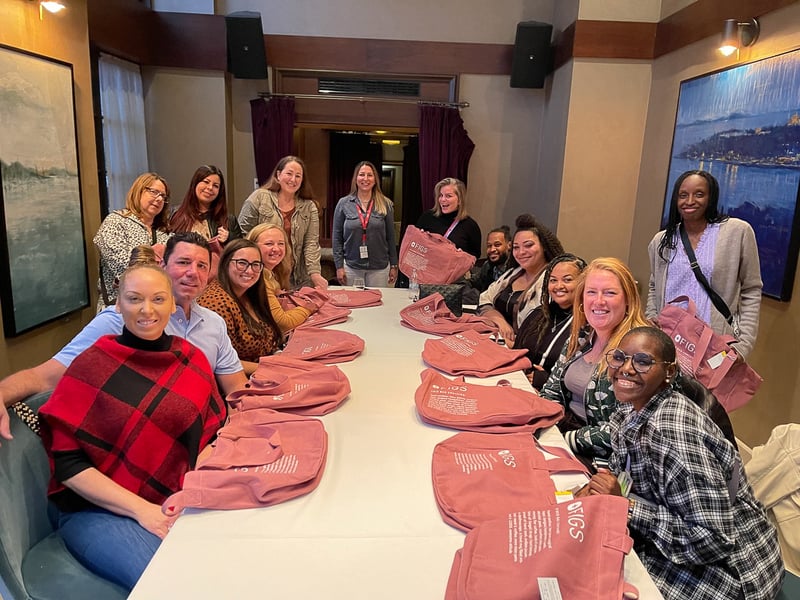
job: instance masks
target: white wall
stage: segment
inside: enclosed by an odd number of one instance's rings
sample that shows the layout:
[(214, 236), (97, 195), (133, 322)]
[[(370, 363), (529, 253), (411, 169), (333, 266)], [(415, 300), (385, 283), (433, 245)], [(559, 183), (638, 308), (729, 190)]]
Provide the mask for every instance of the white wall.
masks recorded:
[(650, 22), (656, 23), (660, 20), (662, 0), (581, 0), (579, 14), (580, 20), (602, 20), (617, 21)]

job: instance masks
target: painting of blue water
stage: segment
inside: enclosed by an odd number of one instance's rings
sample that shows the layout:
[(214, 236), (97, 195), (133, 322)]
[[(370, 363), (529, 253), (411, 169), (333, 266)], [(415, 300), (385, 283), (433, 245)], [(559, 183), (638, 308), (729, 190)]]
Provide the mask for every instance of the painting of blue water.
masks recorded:
[(79, 181), (71, 66), (4, 47), (0, 47), (0, 149), (0, 274), (3, 329), (6, 337), (15, 336), (89, 304), (89, 295)]
[(681, 85), (662, 220), (662, 227), (666, 222), (672, 186), (679, 175), (689, 169), (703, 169), (713, 174), (720, 184), (720, 207), (723, 212), (749, 222), (756, 234), (765, 295), (787, 302), (791, 297), (800, 243), (798, 196), (800, 192), (800, 50), (683, 81)]

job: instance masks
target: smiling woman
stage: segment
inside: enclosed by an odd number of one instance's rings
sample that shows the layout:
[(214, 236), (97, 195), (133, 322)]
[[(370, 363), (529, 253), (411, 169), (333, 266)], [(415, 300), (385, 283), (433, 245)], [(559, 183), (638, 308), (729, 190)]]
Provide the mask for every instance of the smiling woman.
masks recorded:
[(246, 374), (250, 374), (255, 370), (260, 357), (274, 353), (279, 347), (282, 339), (281, 332), (269, 309), (264, 281), (262, 274), (264, 267), (259, 246), (249, 239), (238, 239), (230, 242), (225, 248), (220, 259), (218, 279), (210, 283), (198, 300), (199, 304), (216, 312), (225, 320), (230, 340), (240, 359)]
[(105, 218), (93, 240), (100, 254), (100, 272), (98, 310), (113, 304), (117, 294), (118, 278), (127, 266), (132, 249), (139, 245), (153, 245), (157, 243), (166, 243), (169, 237), (166, 226), (166, 217), (170, 191), (167, 182), (156, 173), (144, 173), (134, 181), (126, 196), (126, 208), (120, 211), (114, 211)]
[(573, 452), (584, 457), (607, 457), (610, 453), (609, 420), (618, 405), (608, 374), (607, 352), (617, 347), (624, 334), (634, 327), (649, 325), (642, 312), (641, 302), (632, 273), (625, 264), (615, 258), (598, 258), (590, 263), (579, 280), (574, 292), (573, 317), (569, 340), (540, 393), (544, 397), (562, 404), (566, 414), (559, 426)]
[(196, 170), (190, 182), (182, 203), (171, 217), (169, 227), (172, 232), (182, 232), (195, 231), (210, 241), (216, 241), (222, 246), (230, 239), (236, 239), (243, 236), (235, 215), (228, 214), (225, 182), (222, 171), (214, 165), (203, 165)]

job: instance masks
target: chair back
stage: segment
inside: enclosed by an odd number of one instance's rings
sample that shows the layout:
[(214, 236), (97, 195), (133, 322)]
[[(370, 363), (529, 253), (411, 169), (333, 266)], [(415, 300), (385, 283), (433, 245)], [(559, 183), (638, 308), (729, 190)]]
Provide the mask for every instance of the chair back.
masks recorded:
[(688, 375), (682, 373), (680, 379), (680, 384), (683, 394), (701, 408), (722, 431), (726, 439), (734, 445), (734, 448), (738, 448), (731, 421), (725, 409), (718, 401), (713, 393), (700, 382)]

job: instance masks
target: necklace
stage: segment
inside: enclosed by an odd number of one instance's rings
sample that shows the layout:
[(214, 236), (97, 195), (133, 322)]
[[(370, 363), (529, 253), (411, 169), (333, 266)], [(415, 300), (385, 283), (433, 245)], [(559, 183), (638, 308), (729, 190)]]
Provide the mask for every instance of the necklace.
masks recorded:
[(554, 318), (553, 326), (552, 327), (550, 331), (554, 333), (557, 329), (571, 318), (571, 313), (569, 313), (565, 315), (560, 320), (556, 318)]

